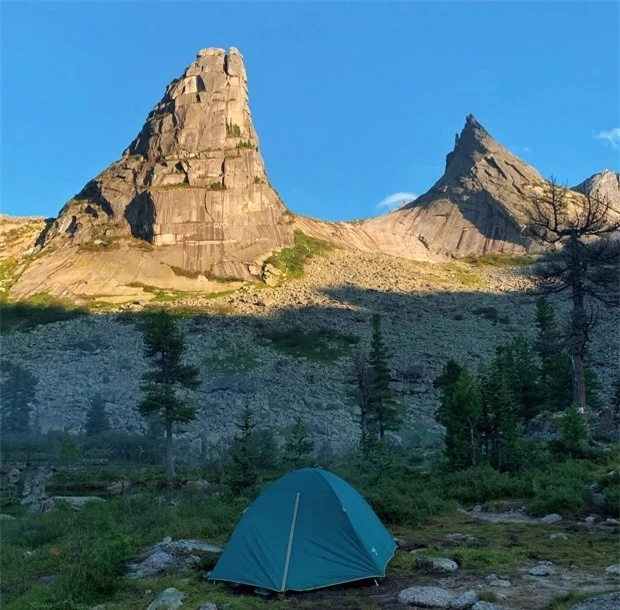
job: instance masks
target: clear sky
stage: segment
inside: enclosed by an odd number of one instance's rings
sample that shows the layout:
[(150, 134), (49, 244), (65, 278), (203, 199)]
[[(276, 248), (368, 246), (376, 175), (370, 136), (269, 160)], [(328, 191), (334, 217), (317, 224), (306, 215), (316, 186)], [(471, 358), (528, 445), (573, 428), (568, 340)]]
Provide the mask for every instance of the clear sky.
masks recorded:
[(269, 178), (292, 211), (329, 219), (361, 218), (381, 213), (381, 201), (396, 193), (422, 194), (441, 176), (456, 133), (462, 129), (467, 114), (472, 113), (494, 137), (546, 176), (554, 175), (572, 185), (605, 168), (620, 170), (619, 2), (582, 1), (392, 2), (170, 2), (2, 2), (2, 213), (55, 216), (66, 200), (119, 156), (140, 129), (148, 112), (163, 94), (168, 81), (181, 74), (200, 48), (237, 46), (244, 55), (249, 79), (250, 104)]

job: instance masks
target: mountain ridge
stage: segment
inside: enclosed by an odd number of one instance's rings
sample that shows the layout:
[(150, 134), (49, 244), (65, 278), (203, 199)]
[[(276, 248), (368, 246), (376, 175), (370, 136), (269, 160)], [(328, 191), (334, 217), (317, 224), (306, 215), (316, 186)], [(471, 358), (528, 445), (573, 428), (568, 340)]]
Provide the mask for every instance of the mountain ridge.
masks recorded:
[[(498, 143), (472, 115), (468, 115), (452, 151), (446, 155), (445, 172), (425, 194), (387, 214), (357, 221), (329, 222), (290, 212), (268, 180), (248, 102), (247, 78), (241, 53), (233, 46), (228, 53), (218, 48), (202, 49), (180, 77), (172, 80), (121, 158), (91, 180), (61, 210), (57, 218), (50, 221), (26, 253), (28, 260), (11, 289), (11, 297), (19, 300), (41, 292), (57, 297), (114, 302), (150, 300), (159, 289), (211, 294), (240, 287), (244, 282), (264, 279), (264, 263), (272, 253), (293, 246), (295, 229), (338, 246), (371, 252), (380, 252), (412, 260), (438, 262), (471, 255), (494, 253), (522, 254), (535, 245), (526, 229), (528, 205), (548, 184), (536, 170)], [(605, 185), (606, 194), (613, 182), (605, 172), (587, 179)], [(586, 182), (572, 190), (577, 203)]]

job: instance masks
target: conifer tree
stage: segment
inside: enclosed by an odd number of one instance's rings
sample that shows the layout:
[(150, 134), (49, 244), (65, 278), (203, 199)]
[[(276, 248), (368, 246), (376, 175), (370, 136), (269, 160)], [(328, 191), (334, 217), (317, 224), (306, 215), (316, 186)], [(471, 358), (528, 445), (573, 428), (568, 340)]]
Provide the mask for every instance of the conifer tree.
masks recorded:
[(578, 456), (584, 440), (587, 438), (588, 432), (583, 417), (579, 412), (576, 403), (572, 403), (566, 411), (561, 424), (561, 439), (565, 450), (571, 455)]
[(376, 429), (380, 440), (384, 440), (386, 430), (395, 430), (400, 427), (401, 419), (401, 414), (390, 386), (391, 377), (387, 351), (381, 330), (381, 323), (379, 314), (374, 314), (372, 318), (373, 330), (369, 355), (370, 379), (370, 389), (371, 401), (369, 406), (368, 423)]
[(482, 396), (468, 367), (460, 367), (460, 374), (449, 395), (444, 397), (443, 403), (444, 407), (438, 419), (446, 427), (445, 450), (451, 465), (457, 468), (466, 468), (476, 465), (479, 460), (479, 423), (482, 416)]
[(449, 401), (462, 371), (462, 367), (455, 360), (451, 359), (445, 364), (441, 374), (433, 382), (434, 387), (439, 391), (440, 397), (440, 406), (437, 415), (439, 421), (443, 417), (449, 406)]
[(236, 424), (238, 431), (231, 448), (228, 464), (225, 472), (224, 479), (234, 495), (238, 495), (250, 490), (256, 483), (258, 476), (254, 462), (253, 439), (253, 433), (256, 426), (256, 422), (252, 410), (246, 406), (242, 412), (240, 417)]
[(313, 443), (310, 437), (306, 426), (301, 417), (297, 416), (291, 431), (291, 435), (285, 446), (285, 450), (289, 459), (294, 467), (299, 468), (307, 458), (313, 449)]
[(163, 419), (166, 435), (166, 452), (165, 469), (168, 476), (174, 476), (173, 433), (173, 424), (180, 422), (187, 422), (195, 419), (195, 410), (177, 395), (180, 389), (195, 389), (199, 386), (198, 367), (181, 364), (185, 349), (185, 342), (183, 334), (177, 327), (172, 317), (163, 309), (148, 320), (144, 331), (145, 357), (150, 361), (153, 370), (144, 374), (142, 379), (146, 382), (142, 387), (144, 397), (138, 406), (140, 413), (146, 416), (157, 412)]
[(561, 411), (567, 409), (573, 400), (573, 376), (570, 356), (563, 348), (560, 333), (557, 326), (555, 311), (544, 296), (537, 301), (536, 324), (538, 331), (536, 343), (536, 350), (541, 362), (539, 378), (539, 385), (541, 389), (541, 399), (545, 408), (551, 411)]
[(359, 408), (360, 440), (360, 447), (364, 455), (366, 452), (369, 439), (368, 418), (372, 403), (371, 370), (368, 361), (368, 354), (361, 348), (354, 353), (349, 379), (352, 386), (351, 395), (355, 400)]
[(1, 419), (2, 433), (17, 435), (31, 433), (30, 418), (32, 406), (36, 399), (36, 388), (38, 380), (29, 370), (19, 365), (5, 360), (1, 365), (3, 380), (0, 386), (1, 408)]
[(522, 435), (522, 423), (520, 418), (519, 409), (510, 388), (510, 380), (504, 366), (501, 352), (484, 373), (481, 381), (482, 397), (482, 414), (481, 429), (485, 451), (490, 464), (496, 469), (505, 470), (516, 466), (518, 459), (519, 442)]
[(97, 393), (91, 402), (91, 406), (86, 419), (85, 430), (87, 436), (94, 436), (103, 433), (109, 429), (109, 421), (105, 409), (105, 402), (99, 393)]

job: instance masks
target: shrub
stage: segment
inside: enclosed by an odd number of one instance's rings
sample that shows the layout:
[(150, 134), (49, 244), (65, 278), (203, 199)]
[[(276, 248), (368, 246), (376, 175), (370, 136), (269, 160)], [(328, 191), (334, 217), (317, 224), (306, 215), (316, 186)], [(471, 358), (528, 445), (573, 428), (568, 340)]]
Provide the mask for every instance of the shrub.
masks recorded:
[(504, 498), (515, 498), (527, 496), (532, 488), (528, 483), (518, 476), (499, 472), (488, 465), (484, 465), (463, 471), (446, 474), (443, 478), (443, 486), (446, 497), (468, 503), (482, 503), (492, 500)]

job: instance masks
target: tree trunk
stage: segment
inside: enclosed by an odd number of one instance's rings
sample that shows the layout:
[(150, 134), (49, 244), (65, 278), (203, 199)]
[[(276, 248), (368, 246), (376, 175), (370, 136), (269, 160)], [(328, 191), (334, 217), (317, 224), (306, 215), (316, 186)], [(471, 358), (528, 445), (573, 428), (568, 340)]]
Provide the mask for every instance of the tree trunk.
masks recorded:
[(577, 236), (573, 233), (570, 243), (571, 264), (572, 270), (571, 278), (573, 311), (571, 317), (570, 355), (571, 355), (573, 378), (573, 398), (579, 411), (586, 419), (586, 389), (584, 357), (585, 353), (587, 320), (585, 311), (582, 278), (582, 259)]
[(166, 421), (166, 459), (165, 466), (166, 476), (171, 477), (175, 475), (174, 463), (173, 444), (172, 421)]
[(472, 463), (471, 465), (475, 467), (476, 465), (476, 447), (475, 440), (474, 427), (471, 421), (472, 420), (468, 420), (470, 432), (471, 454), (472, 459)]

